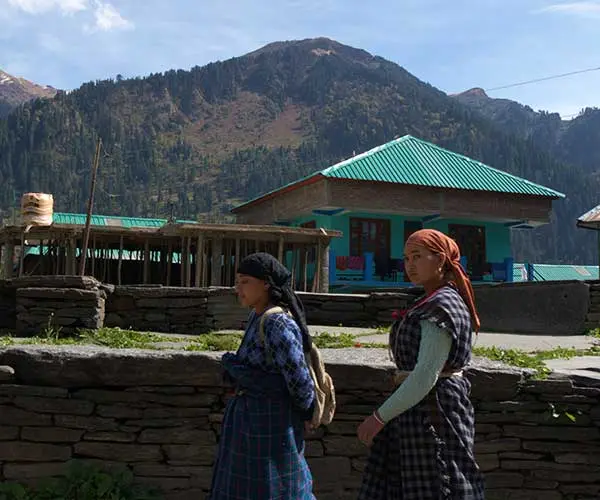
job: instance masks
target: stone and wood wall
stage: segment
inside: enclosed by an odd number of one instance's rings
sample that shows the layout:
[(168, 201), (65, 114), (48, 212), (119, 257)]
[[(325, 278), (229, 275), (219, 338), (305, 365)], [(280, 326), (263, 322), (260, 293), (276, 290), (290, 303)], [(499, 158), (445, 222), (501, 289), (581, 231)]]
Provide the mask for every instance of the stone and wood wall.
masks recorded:
[[(161, 489), (165, 500), (198, 500), (207, 496), (226, 397), (218, 364), (219, 354), (166, 351), (113, 350), (89, 347), (27, 347), (0, 349), (0, 435), (0, 481), (39, 482), (40, 478), (61, 475), (71, 460), (88, 461), (100, 467), (128, 467), (139, 482)], [(592, 500), (600, 497), (600, 387), (592, 379), (560, 377), (534, 381), (527, 373), (478, 359), (468, 371), (476, 413), (476, 455), (486, 479), (488, 500)], [(348, 500), (356, 498), (368, 451), (355, 437), (357, 425), (393, 390), (390, 364), (384, 351), (369, 349), (323, 351), (328, 368), (335, 381), (339, 407), (333, 423), (308, 438), (306, 453), (314, 476), (316, 497), (320, 500)]]

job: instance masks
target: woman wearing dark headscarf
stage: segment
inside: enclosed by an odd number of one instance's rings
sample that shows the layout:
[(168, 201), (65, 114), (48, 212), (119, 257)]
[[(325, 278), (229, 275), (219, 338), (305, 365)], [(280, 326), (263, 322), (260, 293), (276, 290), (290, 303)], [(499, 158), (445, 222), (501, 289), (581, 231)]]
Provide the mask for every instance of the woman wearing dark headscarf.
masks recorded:
[[(312, 477), (304, 456), (304, 424), (311, 419), (315, 396), (315, 387), (303, 354), (312, 346), (302, 306), (290, 285), (291, 273), (270, 254), (258, 253), (249, 256), (242, 261), (238, 269), (236, 288), (240, 303), (252, 309), (241, 345), (237, 352), (224, 354), (222, 361), (226, 377), (235, 386), (235, 395), (229, 402), (224, 416), (217, 460), (214, 468), (210, 500), (252, 499), (259, 500), (281, 499), (292, 500), (314, 499), (312, 492)], [(264, 323), (264, 339), (260, 332), (261, 317), (271, 306), (280, 306), (292, 314), (279, 313), (266, 316)]]
[(410, 308), (402, 319), (393, 325), (390, 337), (390, 346), (394, 360), (399, 370), (397, 380), (401, 385), (384, 404), (361, 424), (358, 431), (359, 439), (372, 448), (365, 471), (359, 500), (482, 500), (484, 496), (483, 479), (474, 457), (474, 411), (469, 398), (470, 384), (461, 371), (470, 361), (473, 329), (478, 332), (480, 325), (471, 284), (460, 264), (460, 251), (454, 240), (436, 230), (420, 230), (411, 235), (405, 246), (405, 268), (412, 282), (425, 288), (425, 296)]

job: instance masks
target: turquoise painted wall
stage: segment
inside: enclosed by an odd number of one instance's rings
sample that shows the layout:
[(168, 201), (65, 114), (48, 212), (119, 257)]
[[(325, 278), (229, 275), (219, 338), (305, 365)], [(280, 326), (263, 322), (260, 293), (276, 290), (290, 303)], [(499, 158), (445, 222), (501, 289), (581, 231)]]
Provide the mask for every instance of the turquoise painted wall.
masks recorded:
[[(324, 216), (320, 215), (298, 219), (293, 222), (294, 227), (303, 223), (315, 219), (317, 227), (342, 231), (343, 236), (332, 241), (331, 250), (337, 255), (349, 255), (350, 245), (350, 218), (355, 217), (389, 219), (391, 234), (391, 258), (402, 258), (404, 238), (404, 222), (410, 220), (421, 220), (417, 217), (408, 217), (396, 215), (371, 214), (367, 213), (353, 212), (335, 216)], [(424, 223), (424, 227), (438, 230), (448, 234), (448, 224), (484, 225), (486, 230), (486, 261), (499, 263), (512, 256), (510, 240), (510, 229), (501, 224), (462, 219), (442, 219)]]

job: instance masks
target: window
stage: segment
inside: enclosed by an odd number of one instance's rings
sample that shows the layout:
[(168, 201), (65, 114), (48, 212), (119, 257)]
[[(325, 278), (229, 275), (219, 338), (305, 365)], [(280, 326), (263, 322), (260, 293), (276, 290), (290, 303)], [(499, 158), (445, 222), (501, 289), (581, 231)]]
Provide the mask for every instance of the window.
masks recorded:
[(350, 256), (364, 256), (365, 253), (369, 252), (381, 257), (389, 258), (390, 254), (390, 221), (386, 219), (374, 219), (350, 218)]

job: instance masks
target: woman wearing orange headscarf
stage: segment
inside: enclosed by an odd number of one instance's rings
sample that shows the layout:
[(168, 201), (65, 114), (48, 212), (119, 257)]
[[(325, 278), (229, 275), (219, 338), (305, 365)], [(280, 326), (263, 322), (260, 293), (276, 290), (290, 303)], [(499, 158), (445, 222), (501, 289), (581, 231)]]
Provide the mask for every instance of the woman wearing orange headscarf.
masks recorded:
[(365, 471), (359, 500), (479, 500), (484, 498), (483, 479), (473, 454), (474, 434), (474, 411), (469, 398), (470, 384), (461, 371), (470, 361), (473, 330), (478, 331), (480, 326), (472, 286), (460, 263), (460, 251), (455, 241), (440, 232), (426, 229), (412, 233), (405, 246), (405, 268), (412, 283), (424, 287), (425, 295), (410, 308), (402, 319), (394, 323), (390, 336), (390, 349), (398, 369), (397, 381), (400, 385), (384, 404), (361, 424), (358, 431), (359, 439), (372, 448)]

